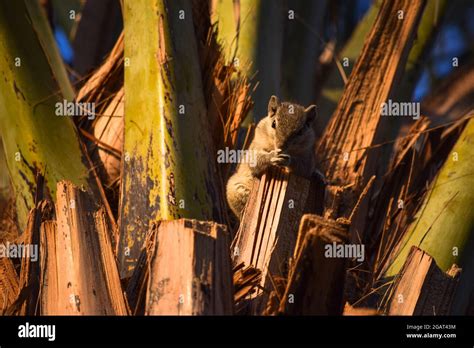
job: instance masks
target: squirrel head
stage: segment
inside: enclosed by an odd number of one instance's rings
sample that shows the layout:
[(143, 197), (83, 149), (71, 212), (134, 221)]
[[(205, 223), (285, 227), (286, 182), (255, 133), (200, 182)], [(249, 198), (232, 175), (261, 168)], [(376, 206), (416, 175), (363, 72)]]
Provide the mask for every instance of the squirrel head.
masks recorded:
[(315, 135), (312, 124), (316, 117), (316, 105), (311, 105), (306, 108), (298, 104), (289, 102), (280, 102), (278, 98), (273, 95), (270, 99), (268, 106), (268, 116), (272, 132), (274, 133), (275, 148), (279, 148), (289, 153), (294, 152), (301, 152), (314, 145), (315, 139)]

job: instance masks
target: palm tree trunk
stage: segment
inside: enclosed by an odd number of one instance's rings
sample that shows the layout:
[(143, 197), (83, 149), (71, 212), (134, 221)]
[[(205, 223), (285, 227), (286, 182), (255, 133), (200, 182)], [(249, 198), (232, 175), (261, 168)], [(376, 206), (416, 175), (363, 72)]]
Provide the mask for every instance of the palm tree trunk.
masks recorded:
[[(227, 62), (232, 64), (248, 78), (254, 78), (254, 82), (259, 84), (253, 96), (254, 103), (253, 118), (257, 121), (266, 116), (268, 101), (271, 95), (280, 93), (282, 51), (283, 39), (283, 2), (279, 0), (216, 0), (212, 10), (212, 21), (217, 22), (218, 34), (218, 39), (224, 48)], [(247, 121), (251, 120), (250, 116)]]
[(124, 5), (125, 25), (125, 96), (125, 132), (123, 156), (123, 175), (121, 191), (120, 226), (120, 244), (118, 252), (123, 276), (130, 275), (139, 256), (150, 220), (171, 220), (183, 217), (204, 220), (222, 221), (223, 200), (216, 177), (215, 162), (216, 155), (209, 132), (209, 122), (205, 105), (200, 68), (193, 24), (191, 2), (186, 0), (174, 1), (137, 1), (125, 0)]
[(448, 270), (454, 262), (463, 269), (458, 291), (454, 300), (453, 308), (454, 314), (464, 314), (471, 293), (474, 288), (474, 258), (471, 251), (474, 244), (473, 234), (474, 230), (474, 179), (471, 162), (474, 157), (474, 148), (471, 144), (474, 140), (474, 120), (471, 119), (467, 124), (431, 187), (417, 215), (400, 244), (400, 249), (394, 256), (392, 263), (385, 276), (394, 276), (399, 272), (407, 257), (412, 245), (417, 246), (435, 259), (437, 265), (444, 271)]
[(25, 229), (29, 210), (34, 206), (35, 176), (37, 171), (43, 173), (50, 196), (54, 198), (57, 182), (65, 178), (86, 189), (94, 189), (93, 180), (84, 159), (80, 141), (71, 118), (56, 115), (56, 102), (73, 101), (73, 91), (44, 14), (37, 1), (1, 1), (0, 9), (0, 129), (3, 139), (5, 153), (11, 180), (16, 194), (16, 202), (20, 231)]

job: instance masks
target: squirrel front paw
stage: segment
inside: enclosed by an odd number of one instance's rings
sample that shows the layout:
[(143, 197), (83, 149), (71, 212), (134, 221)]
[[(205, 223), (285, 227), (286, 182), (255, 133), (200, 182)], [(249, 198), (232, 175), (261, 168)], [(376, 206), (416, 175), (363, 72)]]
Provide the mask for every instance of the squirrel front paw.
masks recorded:
[(291, 157), (287, 154), (283, 153), (281, 149), (275, 149), (277, 150), (273, 150), (269, 153), (271, 153), (270, 161), (272, 165), (285, 167), (289, 165), (291, 161)]

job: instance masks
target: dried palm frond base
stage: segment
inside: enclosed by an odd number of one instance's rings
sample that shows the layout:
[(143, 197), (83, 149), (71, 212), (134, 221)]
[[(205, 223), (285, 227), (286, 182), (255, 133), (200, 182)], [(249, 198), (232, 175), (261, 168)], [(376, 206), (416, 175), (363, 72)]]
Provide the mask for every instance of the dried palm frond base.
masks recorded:
[(251, 266), (247, 266), (242, 262), (233, 268), (234, 299), (237, 314), (241, 313), (247, 304), (246, 298), (255, 293), (260, 284), (261, 280), (262, 272), (259, 270)]

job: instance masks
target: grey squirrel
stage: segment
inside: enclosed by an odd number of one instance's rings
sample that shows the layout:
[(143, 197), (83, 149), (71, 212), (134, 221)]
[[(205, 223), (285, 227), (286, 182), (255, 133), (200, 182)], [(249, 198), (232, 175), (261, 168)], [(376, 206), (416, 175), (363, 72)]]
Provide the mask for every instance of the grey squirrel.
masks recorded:
[(306, 108), (295, 103), (287, 102), (280, 102), (276, 96), (271, 96), (268, 106), (268, 115), (257, 124), (253, 139), (248, 149), (256, 160), (251, 163), (243, 162), (238, 164), (236, 171), (229, 179), (226, 188), (227, 200), (232, 211), (240, 219), (244, 208), (249, 196), (254, 178), (259, 177), (271, 166), (287, 167), (293, 174), (309, 178), (316, 172), (315, 155), (314, 156), (315, 135), (312, 124), (316, 117), (316, 105), (311, 105)]

